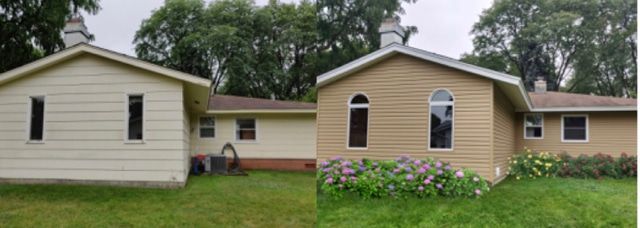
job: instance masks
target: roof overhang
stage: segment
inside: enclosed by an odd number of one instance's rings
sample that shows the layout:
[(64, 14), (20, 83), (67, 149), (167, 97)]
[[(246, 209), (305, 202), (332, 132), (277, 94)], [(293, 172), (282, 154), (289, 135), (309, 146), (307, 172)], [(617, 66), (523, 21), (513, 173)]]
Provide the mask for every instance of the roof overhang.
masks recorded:
[(495, 81), (498, 86), (505, 92), (515, 105), (517, 109), (527, 110), (531, 110), (533, 107), (523, 83), (519, 77), (491, 70), (462, 62), (451, 58), (408, 46), (397, 44), (392, 44), (323, 74), (317, 77), (317, 87), (319, 88), (369, 66), (373, 65), (396, 54), (403, 54), (435, 63), (487, 78)]
[(157, 65), (129, 56), (87, 44), (83, 43), (80, 43), (30, 63), (0, 74), (0, 85), (49, 67), (55, 64), (83, 54), (91, 54), (142, 69), (155, 73), (179, 80), (198, 86), (209, 88), (211, 84), (210, 80)]
[(293, 114), (316, 113), (316, 109), (242, 109), (238, 110), (209, 110), (205, 113), (210, 114), (257, 114), (288, 114), (286, 113)]
[[(616, 111), (637, 111), (637, 106), (594, 106), (592, 107), (553, 107), (537, 108), (533, 108), (530, 112), (596, 112), (609, 111), (607, 112)], [(520, 112), (529, 112), (528, 110), (520, 110)]]

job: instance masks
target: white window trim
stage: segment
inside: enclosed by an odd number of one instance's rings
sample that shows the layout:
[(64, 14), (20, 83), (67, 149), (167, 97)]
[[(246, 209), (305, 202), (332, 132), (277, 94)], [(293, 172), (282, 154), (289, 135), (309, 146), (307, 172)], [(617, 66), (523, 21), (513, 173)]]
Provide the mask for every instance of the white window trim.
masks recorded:
[[(369, 139), (370, 127), (370, 115), (371, 113), (370, 108), (371, 100), (368, 96), (368, 95), (363, 92), (357, 92), (353, 94), (352, 94), (347, 101), (347, 121), (346, 126), (347, 130), (346, 139), (346, 149), (351, 150), (368, 150)], [(351, 109), (353, 108), (362, 109), (366, 108), (367, 110), (367, 123), (366, 142), (366, 146), (364, 147), (351, 147), (349, 146), (350, 142), (350, 125)], [(357, 95), (362, 95), (366, 97), (368, 101), (368, 103), (366, 104), (351, 104), (351, 102)]]
[[(217, 135), (216, 129), (217, 127), (217, 121), (215, 116), (209, 115), (202, 115), (198, 116), (197, 124), (198, 136), (199, 139), (215, 139)], [(200, 124), (200, 118), (210, 117), (213, 118), (214, 122), (214, 126), (213, 127), (207, 126), (204, 128), (209, 129), (213, 129), (214, 131), (214, 136), (212, 137), (202, 137), (201, 134), (201, 130), (202, 126)]]
[[(523, 126), (523, 135), (524, 139), (531, 140), (537, 140), (544, 139), (544, 113), (524, 113)], [(527, 126), (527, 116), (535, 115), (539, 115), (538, 114), (542, 116), (541, 123), (541, 125), (537, 126)], [(527, 127), (540, 127), (541, 129), (541, 136), (539, 137), (527, 137), (526, 131), (527, 133)]]
[[(235, 139), (235, 143), (258, 143), (259, 141), (259, 127), (258, 118), (254, 117), (238, 117), (234, 119), (234, 125), (233, 138)], [(238, 119), (253, 119), (255, 124), (255, 139), (253, 140), (244, 140), (238, 139), (238, 134), (237, 136), (238, 129), (238, 125), (237, 123)]]
[[(146, 131), (146, 124), (145, 124), (147, 116), (146, 112), (147, 106), (147, 96), (143, 93), (125, 93), (124, 104), (125, 109), (124, 110), (124, 126), (125, 124), (124, 131), (124, 144), (142, 144), (146, 143), (147, 136)], [(142, 116), (142, 136), (143, 136), (141, 140), (131, 140), (128, 138), (129, 134), (129, 96), (142, 96), (143, 100)]]
[[(588, 114), (565, 114), (561, 115), (561, 142), (566, 143), (588, 143), (589, 141), (589, 118)], [(564, 135), (564, 118), (566, 117), (585, 117), (585, 140), (565, 140)]]
[[(429, 107), (428, 114), (427, 112), (428, 118), (428, 127), (427, 131), (428, 135), (427, 146), (428, 151), (443, 152), (449, 152), (454, 150), (455, 144), (455, 103), (456, 99), (453, 93), (449, 89), (443, 88), (434, 89), (428, 99)], [(432, 106), (445, 106), (450, 104), (452, 107), (452, 121), (451, 144), (451, 148), (431, 148), (431, 114)], [(452, 97), (454, 101), (439, 101), (433, 102), (431, 101), (434, 94), (441, 90), (443, 90), (449, 93)]]
[[(37, 94), (33, 95), (29, 95), (27, 104), (28, 104), (26, 132), (26, 144), (44, 144), (46, 140), (47, 136), (47, 131), (46, 127), (47, 119), (47, 98), (46, 94)], [(42, 97), (44, 98), (43, 115), (43, 133), (42, 140), (32, 140), (30, 139), (31, 133), (31, 124), (32, 106), (33, 106), (32, 102), (32, 98), (34, 98), (35, 97)]]

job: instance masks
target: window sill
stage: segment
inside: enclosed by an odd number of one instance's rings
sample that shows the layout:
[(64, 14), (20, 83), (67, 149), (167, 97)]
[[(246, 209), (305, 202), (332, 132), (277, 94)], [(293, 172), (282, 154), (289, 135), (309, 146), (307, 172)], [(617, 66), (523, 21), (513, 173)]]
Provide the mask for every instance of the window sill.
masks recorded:
[(432, 148), (428, 148), (427, 151), (440, 152), (452, 152), (453, 150), (453, 148), (449, 149), (444, 149)]
[(541, 137), (539, 138), (523, 138), (526, 140), (541, 140), (545, 139)]
[(134, 140), (130, 141), (125, 141), (124, 144), (145, 144), (145, 141), (141, 140), (137, 140), (133, 141)]
[(562, 143), (589, 143), (589, 141), (587, 140), (561, 140)]
[(233, 143), (240, 144), (256, 144), (259, 142), (256, 140), (237, 140)]
[(368, 150), (368, 147), (347, 147), (347, 150), (356, 150), (360, 151), (364, 150)]
[(45, 142), (43, 141), (34, 141), (30, 140), (25, 142), (27, 143), (25, 144), (45, 144)]

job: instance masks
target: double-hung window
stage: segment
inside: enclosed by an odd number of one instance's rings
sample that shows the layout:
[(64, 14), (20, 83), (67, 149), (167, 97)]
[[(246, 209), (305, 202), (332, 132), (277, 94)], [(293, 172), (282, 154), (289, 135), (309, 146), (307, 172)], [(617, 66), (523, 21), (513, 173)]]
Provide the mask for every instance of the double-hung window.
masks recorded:
[(256, 119), (252, 118), (238, 118), (240, 119), (236, 119), (236, 140), (239, 141), (256, 141), (257, 137)]
[(142, 94), (137, 94), (133, 95), (128, 95), (127, 98), (127, 141), (142, 141), (144, 136), (144, 132), (143, 128), (144, 122), (144, 108), (143, 101), (144, 103), (144, 98)]
[(44, 123), (45, 101), (45, 96), (35, 96), (30, 98), (30, 103), (29, 130), (29, 134), (28, 134), (30, 142), (42, 142), (44, 139)]
[(526, 113), (528, 114), (524, 114), (524, 138), (527, 139), (542, 139), (543, 137), (543, 132), (544, 118), (542, 113)]
[(576, 115), (572, 114), (570, 115), (562, 115), (561, 120), (561, 136), (562, 142), (588, 142), (589, 135), (588, 130), (588, 115)]
[(199, 120), (199, 137), (202, 138), (215, 138), (215, 117), (209, 116), (205, 117), (200, 117)]

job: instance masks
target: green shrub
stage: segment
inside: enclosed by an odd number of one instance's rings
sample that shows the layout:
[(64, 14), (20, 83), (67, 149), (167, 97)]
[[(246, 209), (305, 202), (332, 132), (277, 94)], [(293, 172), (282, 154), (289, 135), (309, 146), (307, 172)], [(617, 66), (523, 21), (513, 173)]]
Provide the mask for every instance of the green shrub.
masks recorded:
[(516, 179), (526, 178), (547, 177), (551, 177), (558, 176), (563, 177), (586, 178), (592, 178), (599, 179), (605, 177), (619, 178), (628, 177), (635, 177), (637, 174), (637, 158), (634, 156), (628, 156), (623, 153), (620, 157), (616, 159), (609, 155), (599, 153), (593, 156), (581, 155), (577, 157), (573, 157), (565, 153), (560, 155), (556, 155), (544, 152), (536, 152), (529, 149), (525, 148), (524, 152), (514, 155), (510, 160), (510, 167), (509, 174), (516, 177)]
[(525, 148), (524, 152), (511, 156), (510, 161), (509, 174), (516, 177), (516, 179), (526, 178), (547, 177), (555, 177), (560, 167), (561, 158), (557, 155), (545, 152), (535, 152), (529, 149)]
[(408, 157), (401, 157), (393, 161), (372, 161), (367, 159), (359, 160), (345, 160), (338, 157), (321, 163), (318, 173), (318, 177), (320, 188), (324, 193), (340, 198), (345, 192), (354, 192), (364, 198), (375, 198), (387, 196), (398, 197), (405, 197), (409, 195), (414, 195), (420, 197), (429, 197), (438, 195), (447, 196), (477, 197), (489, 190), (488, 183), (473, 171), (465, 169), (453, 169), (449, 164), (429, 158), (425, 160), (415, 160)]

